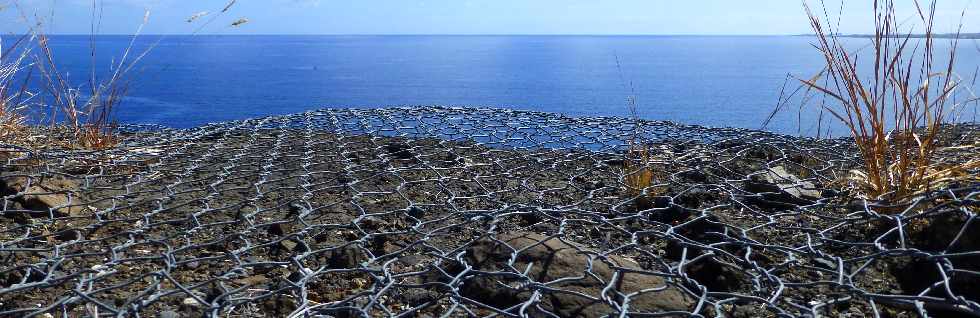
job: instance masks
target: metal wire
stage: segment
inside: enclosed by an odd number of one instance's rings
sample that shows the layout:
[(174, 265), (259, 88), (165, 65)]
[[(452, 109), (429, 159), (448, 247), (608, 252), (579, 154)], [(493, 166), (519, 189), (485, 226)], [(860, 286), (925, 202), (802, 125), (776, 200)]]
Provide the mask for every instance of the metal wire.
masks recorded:
[[(980, 233), (980, 183), (950, 184), (897, 207), (856, 199), (832, 186), (856, 165), (855, 148), (849, 140), (814, 140), (741, 129), (703, 127), (609, 117), (573, 118), (555, 114), (497, 109), (418, 107), (381, 109), (334, 109), (216, 124), (185, 130), (138, 126), (125, 127), (125, 140), (119, 148), (103, 152), (34, 151), (1, 145), (3, 211), (0, 220), (0, 316), (391, 316), (686, 316), (699, 317), (936, 316), (979, 315)], [(652, 183), (638, 190), (626, 180), (646, 170)], [(631, 162), (631, 144), (642, 145), (649, 160)]]

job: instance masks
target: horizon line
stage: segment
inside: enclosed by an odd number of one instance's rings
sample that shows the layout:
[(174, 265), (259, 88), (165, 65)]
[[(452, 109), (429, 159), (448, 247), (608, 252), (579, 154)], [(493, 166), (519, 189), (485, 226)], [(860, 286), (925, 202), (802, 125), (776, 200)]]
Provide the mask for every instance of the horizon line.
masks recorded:
[[(412, 33), (400, 34), (396, 33), (384, 34), (373, 34), (367, 33), (361, 34), (353, 33), (349, 34), (339, 33), (265, 33), (247, 34), (225, 33), (200, 33), (196, 34), (182, 33), (146, 33), (139, 36), (622, 36), (626, 37), (630, 36), (643, 37), (659, 36), (664, 37), (773, 37), (794, 36), (807, 35), (805, 34), (605, 34), (547, 33), (536, 34), (532, 33), (525, 34), (519, 33), (510, 34), (502, 33), (498, 34), (494, 33), (451, 34), (427, 33)], [(45, 35), (70, 36), (92, 36), (92, 34), (86, 33), (48, 33)], [(137, 34), (125, 33), (102, 33), (95, 36), (133, 36)], [(22, 33), (20, 34), (7, 32), (2, 35), (27, 35)]]

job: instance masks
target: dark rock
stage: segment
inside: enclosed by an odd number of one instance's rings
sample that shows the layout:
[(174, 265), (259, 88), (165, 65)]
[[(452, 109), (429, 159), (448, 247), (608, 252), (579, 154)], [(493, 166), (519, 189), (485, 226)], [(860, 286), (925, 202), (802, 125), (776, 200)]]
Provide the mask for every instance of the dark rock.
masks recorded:
[[(613, 307), (602, 301), (594, 301), (576, 294), (581, 293), (600, 299), (603, 289), (607, 287), (615, 272), (612, 266), (641, 269), (636, 262), (626, 258), (617, 256), (599, 258), (595, 252), (584, 247), (534, 233), (517, 233), (497, 236), (503, 243), (482, 239), (468, 249), (465, 258), (467, 263), (479, 271), (509, 273), (504, 275), (476, 274), (467, 278), (462, 288), (463, 295), (498, 308), (504, 309), (526, 301), (536, 290), (542, 294), (539, 307), (561, 317), (597, 317), (617, 312)], [(663, 290), (634, 296), (629, 302), (631, 310), (640, 312), (689, 311), (695, 303), (685, 292), (668, 284), (664, 277), (622, 272), (620, 278), (613, 284), (620, 293), (630, 293), (645, 289), (666, 286)], [(522, 250), (511, 268), (507, 263), (515, 250)], [(527, 281), (516, 276), (529, 267)], [(548, 289), (535, 288), (534, 282), (541, 284), (548, 283)], [(550, 289), (564, 290), (569, 293), (557, 292)], [(553, 282), (559, 279), (568, 279), (558, 283)], [(591, 272), (586, 271), (590, 266), (591, 258)], [(530, 315), (544, 315), (539, 312)]]
[(696, 209), (704, 205), (714, 203), (722, 200), (722, 197), (719, 191), (715, 191), (699, 189), (686, 191), (676, 196), (673, 201), (677, 204), (687, 208)]
[(365, 262), (368, 258), (366, 254), (361, 249), (354, 245), (350, 245), (350, 246), (339, 248), (332, 251), (328, 260), (328, 267), (332, 269), (348, 269), (359, 268), (363, 262)]
[(409, 254), (403, 256), (398, 259), (398, 262), (405, 266), (414, 266), (424, 261), (424, 257), (420, 255), (413, 254)]
[[(980, 272), (980, 255), (970, 254), (971, 252), (980, 250), (980, 223), (970, 213), (954, 211), (933, 215), (928, 218), (908, 220), (906, 227), (910, 247), (916, 248), (934, 255), (964, 253), (964, 255), (946, 258), (950, 265), (960, 271)], [(903, 258), (892, 262), (892, 271), (905, 294), (917, 294), (944, 279), (937, 266), (944, 260), (939, 258), (931, 259), (920, 255), (916, 257)], [(980, 288), (975, 275), (965, 275), (959, 274), (951, 275), (947, 270), (949, 288), (955, 293), (968, 299), (980, 299)], [(934, 289), (930, 295), (946, 298), (946, 293), (941, 289)]]
[(821, 197), (824, 198), (834, 198), (840, 196), (841, 192), (831, 189), (825, 189), (821, 191)]
[(289, 204), (289, 212), (288, 216), (290, 216), (290, 217), (299, 215), (304, 214), (308, 212), (307, 208), (301, 204), (294, 202)]
[(427, 289), (409, 289), (397, 294), (399, 299), (412, 306), (419, 306), (439, 299), (442, 293)]
[(425, 216), (425, 211), (422, 209), (416, 206), (412, 206), (407, 209), (406, 213), (410, 216), (417, 219), (421, 219)]
[(611, 167), (618, 168), (623, 168), (625, 164), (625, 160), (621, 158), (615, 158), (611, 159), (608, 159), (603, 161), (603, 163)]
[(689, 180), (695, 183), (706, 183), (710, 181), (708, 174), (702, 171), (690, 169), (692, 170), (681, 171), (678, 175), (680, 177)]
[(56, 234), (56, 239), (60, 240), (61, 241), (71, 241), (76, 240), (80, 238), (80, 232), (76, 230), (66, 230), (60, 232)]
[[(30, 179), (19, 177), (9, 177), (0, 181), (0, 191), (6, 196), (21, 194), (17, 199), (24, 209), (42, 212), (51, 212), (56, 217), (72, 216), (76, 217), (81, 216), (85, 209), (77, 205), (79, 200), (70, 195), (80, 189), (80, 185), (73, 180), (60, 178)], [(41, 214), (30, 214), (36, 216)]]
[(298, 254), (302, 254), (310, 251), (310, 249), (306, 243), (302, 240), (295, 240), (296, 245), (295, 246), (292, 250), (294, 253)]
[(531, 211), (529, 212), (520, 214), (519, 216), (523, 223), (528, 226), (536, 224), (544, 220), (544, 219), (540, 213), (536, 211)]
[(5, 176), (0, 179), (0, 196), (10, 196), (24, 191), (28, 181), (25, 177), (19, 177)]
[(449, 162), (455, 165), (465, 165), (465, 159), (462, 157), (456, 154), (451, 152), (447, 152), (443, 160), (447, 162)]
[(731, 139), (727, 140), (724, 140), (715, 144), (715, 146), (721, 149), (727, 149), (744, 146), (746, 144), (744, 141), (736, 139)]
[(663, 201), (668, 203), (662, 203), (658, 202), (653, 206), (660, 209), (650, 213), (650, 219), (657, 222), (674, 225), (687, 220), (692, 216), (695, 211), (670, 202), (670, 198), (659, 198), (659, 201)]
[(368, 216), (361, 219), (358, 223), (364, 230), (379, 230), (387, 226), (388, 222), (377, 217), (372, 216)]
[(288, 233), (290, 231), (286, 228), (288, 227), (282, 223), (278, 223), (271, 225), (268, 229), (268, 233), (273, 236), (282, 236)]
[(276, 296), (267, 298), (262, 301), (261, 304), (262, 311), (272, 317), (285, 317), (290, 315), (298, 306), (294, 300), (288, 297), (278, 295)]
[(784, 201), (788, 200), (793, 201), (792, 197), (787, 197), (779, 195), (767, 194), (759, 194), (761, 195), (747, 197), (746, 202), (750, 203), (764, 210), (777, 211), (796, 209), (799, 205), (804, 204), (804, 202), (788, 203)]
[(707, 288), (712, 292), (730, 292), (742, 290), (745, 285), (750, 283), (750, 279), (743, 273), (712, 258), (708, 258), (696, 263), (686, 265), (684, 269), (688, 276)]
[(671, 203), (671, 198), (662, 196), (653, 196), (653, 197), (642, 195), (633, 199), (633, 204), (636, 211), (643, 211), (653, 209), (664, 209), (672, 206)]
[(776, 154), (775, 154), (773, 149), (767, 149), (763, 146), (756, 146), (749, 149), (745, 154), (750, 158), (760, 159), (768, 162), (773, 160)]
[(28, 267), (26, 270), (26, 283), (31, 283), (40, 282), (47, 278), (47, 273), (40, 269), (33, 267)]
[(6, 209), (2, 211), (1, 216), (13, 219), (14, 222), (18, 224), (27, 224), (31, 223), (31, 219), (33, 218), (33, 214), (38, 214), (37, 212), (28, 210), (22, 206), (21, 202), (11, 201), (7, 201)]
[(347, 185), (352, 181), (354, 181), (351, 178), (345, 175), (339, 175), (336, 177), (336, 181), (338, 185)]
[(384, 150), (390, 155), (395, 158), (403, 160), (410, 160), (415, 158), (415, 154), (412, 154), (411, 147), (405, 144), (393, 143), (384, 146)]
[(300, 282), (306, 275), (301, 272), (301, 271), (292, 271), (286, 278), (287, 280), (291, 282), (296, 283)]
[[(708, 216), (692, 221), (684, 221), (688, 223), (675, 227), (674, 231), (688, 239), (704, 244), (710, 244), (719, 242), (723, 239), (721, 233), (725, 233), (725, 228), (717, 217), (713, 216)], [(687, 247), (687, 255), (688, 259), (704, 254), (702, 250), (694, 246), (686, 246), (678, 240), (672, 239), (667, 242), (665, 249), (665, 257), (672, 260), (680, 260), (684, 252), (684, 248)]]
[(389, 235), (383, 235), (377, 234), (375, 235), (371, 235), (369, 242), (369, 247), (371, 251), (374, 255), (384, 255), (389, 253), (394, 252), (395, 248), (392, 244)]

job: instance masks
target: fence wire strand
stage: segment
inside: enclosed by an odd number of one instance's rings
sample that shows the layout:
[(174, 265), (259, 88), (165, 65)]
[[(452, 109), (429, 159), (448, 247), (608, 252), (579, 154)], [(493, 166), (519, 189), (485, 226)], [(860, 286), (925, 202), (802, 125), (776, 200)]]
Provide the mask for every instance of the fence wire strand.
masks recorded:
[[(859, 163), (853, 143), (845, 139), (815, 140), (742, 129), (702, 127), (611, 117), (576, 118), (547, 113), (479, 108), (414, 107), (378, 109), (330, 109), (216, 124), (185, 130), (148, 126), (125, 126), (123, 145), (108, 151), (29, 150), (0, 144), (2, 213), (0, 217), (0, 316), (107, 316), (444, 317), (453, 316), (554, 317), (637, 316), (660, 317), (853, 317), (980, 316), (980, 182), (954, 182), (895, 206), (858, 199), (838, 184)], [(964, 124), (951, 135), (959, 142), (978, 143), (980, 128)], [(631, 162), (630, 143), (645, 148), (649, 161)], [(652, 179), (640, 190), (626, 180), (645, 171)]]

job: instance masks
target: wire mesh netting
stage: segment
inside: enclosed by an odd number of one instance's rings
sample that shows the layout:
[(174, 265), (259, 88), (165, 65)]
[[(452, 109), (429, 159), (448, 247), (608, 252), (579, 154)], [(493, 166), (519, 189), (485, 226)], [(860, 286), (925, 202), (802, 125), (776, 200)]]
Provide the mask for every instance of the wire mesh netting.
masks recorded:
[[(342, 316), (526, 316), (533, 317), (664, 316), (745, 317), (806, 316), (895, 317), (980, 315), (980, 225), (974, 220), (980, 209), (980, 183), (968, 181), (946, 184), (900, 205), (889, 206), (859, 199), (837, 184), (859, 162), (852, 141), (797, 138), (757, 131), (613, 118), (573, 118), (555, 114), (496, 109), (419, 107), (382, 109), (332, 109), (211, 125), (187, 130), (130, 126), (122, 145), (110, 151), (31, 151), (8, 145), (1, 147), (3, 212), (0, 218), (0, 316)], [(952, 132), (950, 144), (977, 144), (980, 128), (966, 124)], [(643, 145), (643, 160), (637, 161), (629, 142)], [(973, 150), (956, 150), (949, 155), (970, 156)]]

